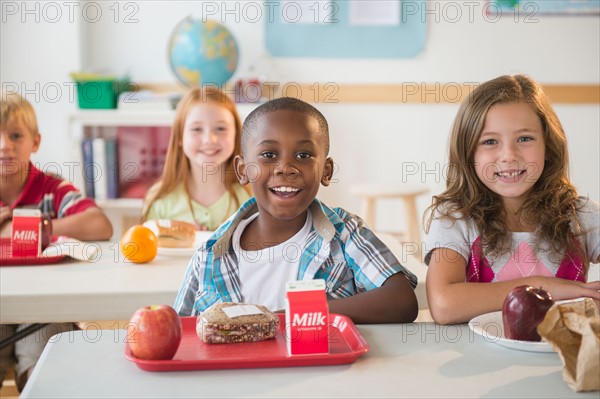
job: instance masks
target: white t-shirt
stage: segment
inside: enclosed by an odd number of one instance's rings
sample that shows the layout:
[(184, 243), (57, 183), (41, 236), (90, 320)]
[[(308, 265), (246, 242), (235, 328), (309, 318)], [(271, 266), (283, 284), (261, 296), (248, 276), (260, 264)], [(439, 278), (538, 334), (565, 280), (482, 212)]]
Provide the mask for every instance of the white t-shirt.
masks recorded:
[(232, 242), (238, 261), (242, 295), (244, 303), (260, 304), (273, 311), (285, 309), (285, 286), (287, 282), (297, 280), (300, 258), (307, 242), (312, 225), (312, 217), (309, 211), (307, 219), (301, 230), (288, 240), (278, 245), (255, 251), (241, 249), (240, 240), (242, 234), (247, 225), (258, 216), (258, 213), (240, 222), (233, 235)]

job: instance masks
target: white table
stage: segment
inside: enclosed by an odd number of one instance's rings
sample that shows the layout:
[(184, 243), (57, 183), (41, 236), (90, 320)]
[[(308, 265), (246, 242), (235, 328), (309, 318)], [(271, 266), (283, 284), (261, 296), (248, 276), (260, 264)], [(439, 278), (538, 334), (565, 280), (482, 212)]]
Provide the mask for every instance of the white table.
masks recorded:
[(255, 369), (159, 372), (143, 371), (124, 357), (126, 331), (121, 330), (77, 331), (59, 335), (46, 347), (20, 398), (61, 398), (104, 397), (108, 398), (161, 397), (181, 398), (190, 397), (228, 398), (233, 397), (338, 397), (342, 398), (359, 397), (491, 397), (598, 398), (598, 392), (576, 394), (563, 382), (561, 361), (556, 353), (534, 353), (505, 348), (472, 333), (466, 325), (441, 326), (430, 323), (388, 325), (360, 325), (359, 329), (371, 347), (369, 352), (350, 365)]
[(0, 323), (23, 323), (66, 322), (96, 320), (128, 320), (134, 311), (140, 307), (153, 304), (165, 304), (172, 305), (183, 279), (190, 257), (169, 257), (158, 255), (152, 262), (145, 264), (126, 263), (118, 250), (118, 242), (102, 242), (87, 245), (99, 245), (101, 256), (94, 262), (77, 261), (69, 257), (54, 265), (22, 266), (0, 266)]

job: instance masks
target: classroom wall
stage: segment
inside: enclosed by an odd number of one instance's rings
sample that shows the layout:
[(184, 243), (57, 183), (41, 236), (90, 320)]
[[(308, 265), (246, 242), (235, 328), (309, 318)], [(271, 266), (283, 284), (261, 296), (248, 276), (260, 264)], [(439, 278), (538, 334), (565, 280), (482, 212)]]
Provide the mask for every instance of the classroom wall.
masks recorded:
[[(65, 162), (74, 160), (68, 149), (67, 114), (77, 110), (68, 73), (86, 68), (109, 68), (118, 73), (128, 72), (136, 82), (174, 83), (166, 57), (169, 34), (178, 21), (190, 14), (201, 18), (203, 8), (218, 11), (210, 17), (224, 23), (236, 37), (241, 49), (240, 63), (233, 79), (259, 74), (268, 81), (330, 83), (423, 83), (479, 82), (502, 74), (525, 73), (546, 84), (600, 84), (600, 18), (593, 16), (562, 17), (525, 14), (504, 15), (496, 20), (484, 15), (484, 1), (430, 1), (421, 12), (429, 27), (425, 49), (415, 58), (385, 60), (319, 59), (282, 59), (269, 57), (264, 47), (264, 19), (246, 18), (244, 3), (183, 1), (83, 2), (76, 7), (67, 2), (30, 2), (25, 10), (22, 2), (2, 1), (0, 75), (3, 88), (19, 88), (36, 107), (43, 136), (42, 145), (34, 160), (42, 165), (59, 160)], [(378, 181), (384, 183), (412, 182), (427, 184), (433, 193), (443, 189), (443, 169), (447, 135), (459, 104), (432, 101), (421, 104), (339, 104), (318, 102), (318, 106), (330, 120), (333, 157), (339, 166), (334, 185), (321, 191), (321, 198), (359, 212), (359, 201), (350, 195), (349, 188), (359, 182)], [(600, 199), (599, 158), (600, 110), (598, 104), (578, 105), (557, 104), (556, 109), (569, 136), (572, 158), (572, 177), (581, 192)], [(391, 216), (378, 219), (383, 229), (394, 230), (402, 223), (400, 206), (384, 203), (383, 208)], [(429, 198), (422, 198), (418, 206), (423, 210)], [(101, 14), (94, 13), (100, 7)]]
[(185, 16), (190, 15), (202, 18), (202, 10), (211, 10), (209, 17), (225, 24), (236, 37), (241, 49), (241, 60), (236, 76), (249, 74), (252, 67), (259, 68), (266, 76), (285, 81), (349, 83), (354, 82), (477, 82), (505, 73), (526, 72), (546, 83), (597, 82), (600, 63), (599, 37), (600, 33), (598, 16), (561, 17), (537, 15), (524, 12), (513, 14), (507, 12), (499, 19), (485, 15), (485, 1), (432, 1), (419, 11), (429, 27), (425, 50), (415, 58), (389, 60), (375, 59), (364, 60), (328, 59), (273, 59), (267, 55), (264, 45), (264, 23), (269, 14), (264, 10), (261, 18), (254, 18), (251, 6), (261, 2), (252, 1), (244, 3), (230, 2), (202, 2), (174, 1), (168, 2), (137, 2), (139, 9), (127, 9), (138, 21), (114, 23), (112, 10), (105, 10), (106, 17), (93, 24), (85, 24), (88, 53), (83, 66), (102, 68), (111, 67), (118, 71), (129, 71), (139, 81), (169, 81), (174, 79), (167, 62), (166, 51), (171, 29)]

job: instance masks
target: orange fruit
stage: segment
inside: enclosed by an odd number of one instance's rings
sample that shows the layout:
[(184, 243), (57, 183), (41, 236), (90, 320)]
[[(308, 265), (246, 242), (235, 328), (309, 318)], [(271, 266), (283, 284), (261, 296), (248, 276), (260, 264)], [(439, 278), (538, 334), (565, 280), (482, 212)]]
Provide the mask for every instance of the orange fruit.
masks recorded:
[(145, 263), (151, 261), (156, 257), (158, 249), (158, 240), (154, 232), (145, 226), (139, 225), (134, 225), (124, 233), (120, 241), (120, 248), (121, 252), (126, 259), (134, 263)]

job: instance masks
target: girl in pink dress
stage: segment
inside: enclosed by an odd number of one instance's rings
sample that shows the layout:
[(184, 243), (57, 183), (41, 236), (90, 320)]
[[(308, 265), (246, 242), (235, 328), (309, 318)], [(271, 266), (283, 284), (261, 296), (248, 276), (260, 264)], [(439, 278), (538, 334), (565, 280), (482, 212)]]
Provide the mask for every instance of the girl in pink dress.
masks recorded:
[(540, 85), (527, 76), (500, 76), (482, 84), (471, 93), (460, 107), (450, 136), (449, 163), (446, 191), (434, 197), (427, 211), (425, 261), (428, 266), (427, 293), (431, 314), (436, 322), (445, 324), (465, 322), (480, 314), (500, 310), (507, 293), (516, 286), (527, 285), (544, 288), (557, 300), (587, 297), (600, 300), (600, 281), (586, 283), (589, 264), (600, 262), (600, 213), (598, 204), (587, 198), (579, 197), (568, 176), (568, 149), (565, 134), (557, 117)]

